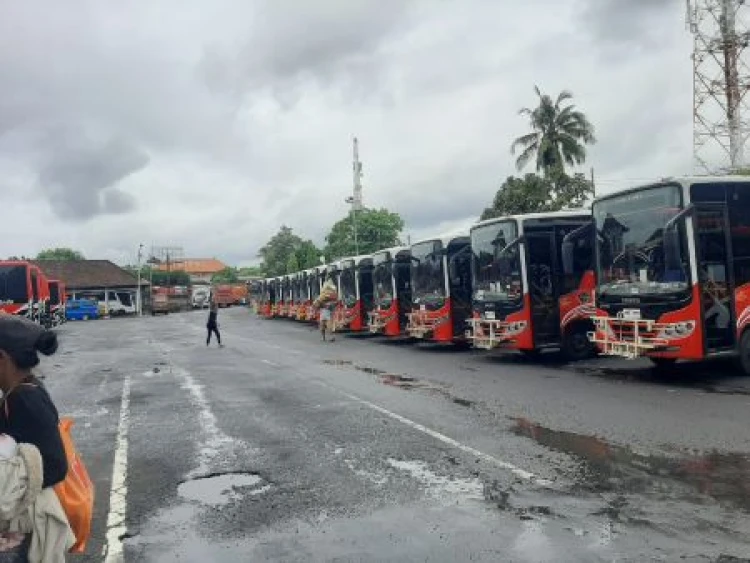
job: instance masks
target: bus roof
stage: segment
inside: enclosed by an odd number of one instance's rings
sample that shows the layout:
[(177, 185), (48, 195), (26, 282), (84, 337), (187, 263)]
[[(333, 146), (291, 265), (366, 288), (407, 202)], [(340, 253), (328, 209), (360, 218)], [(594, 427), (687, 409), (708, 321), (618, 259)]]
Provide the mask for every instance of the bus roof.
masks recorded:
[(462, 230), (458, 231), (455, 231), (432, 237), (422, 239), (412, 244), (412, 247), (417, 244), (434, 241), (439, 241), (444, 245), (442, 246), (447, 246), (451, 243), (457, 239), (469, 237), (469, 232)]
[(368, 254), (369, 255), (361, 255), (350, 257), (342, 258), (339, 263), (343, 266), (343, 263), (349, 261), (354, 261), (354, 265), (360, 265), (365, 260), (372, 259), (372, 255)]
[(655, 181), (634, 186), (596, 197), (593, 203), (622, 195), (639, 191), (645, 189), (653, 188), (668, 185), (679, 184), (684, 188), (690, 185), (696, 184), (717, 183), (746, 183), (750, 182), (750, 176), (746, 175), (706, 175), (702, 176), (690, 176), (666, 177)]
[(544, 212), (521, 214), (502, 216), (484, 220), (478, 222), (471, 227), (471, 230), (481, 226), (492, 224), (498, 222), (510, 220), (515, 220), (521, 222), (528, 220), (542, 219), (569, 218), (584, 216), (590, 216), (592, 212), (590, 207), (577, 209)]
[(372, 254), (373, 258), (374, 255), (383, 253), (387, 252), (393, 255), (399, 253), (403, 251), (410, 251), (410, 246), (396, 246), (388, 248), (382, 249)]

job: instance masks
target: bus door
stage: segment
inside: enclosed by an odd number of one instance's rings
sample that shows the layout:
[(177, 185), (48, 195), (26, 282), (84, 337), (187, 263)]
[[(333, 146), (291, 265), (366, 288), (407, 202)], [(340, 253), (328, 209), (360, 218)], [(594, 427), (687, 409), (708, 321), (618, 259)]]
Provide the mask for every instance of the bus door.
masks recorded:
[(733, 286), (731, 240), (731, 231), (729, 227), (728, 210), (725, 202), (701, 202), (695, 204), (694, 219), (699, 279), (700, 283), (702, 311), (706, 351), (713, 351), (730, 347), (735, 343), (735, 312), (732, 305)]
[(472, 283), (471, 272), (472, 254), (469, 249), (462, 248), (450, 256), (448, 261), (449, 265), (447, 269), (450, 285), (453, 309), (452, 313), (453, 331), (454, 336), (459, 336), (464, 334), (467, 319), (471, 317), (472, 309)]
[(525, 244), (527, 251), (527, 263), (528, 281), (532, 318), (532, 326), (534, 337), (534, 345), (538, 347), (550, 344), (559, 344), (560, 340), (559, 311), (559, 306), (555, 280), (555, 262), (554, 237), (552, 231), (538, 232), (533, 231), (525, 233)]

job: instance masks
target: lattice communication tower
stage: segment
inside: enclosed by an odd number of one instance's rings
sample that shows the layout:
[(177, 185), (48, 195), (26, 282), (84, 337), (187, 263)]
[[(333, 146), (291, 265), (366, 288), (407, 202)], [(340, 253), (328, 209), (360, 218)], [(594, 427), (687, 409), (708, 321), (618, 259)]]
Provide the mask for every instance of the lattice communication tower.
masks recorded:
[[(182, 270), (184, 266), (185, 258), (183, 247), (175, 246), (152, 246), (148, 262), (155, 268), (162, 271), (170, 272)], [(173, 285), (169, 281), (167, 285)]]
[(747, 161), (745, 148), (750, 132), (750, 109), (746, 95), (750, 84), (750, 65), (748, 61), (748, 45), (750, 41), (750, 9), (745, 0), (687, 0), (687, 25), (694, 38), (693, 58), (693, 130), (694, 164), (698, 171), (706, 173), (728, 172), (743, 167)]

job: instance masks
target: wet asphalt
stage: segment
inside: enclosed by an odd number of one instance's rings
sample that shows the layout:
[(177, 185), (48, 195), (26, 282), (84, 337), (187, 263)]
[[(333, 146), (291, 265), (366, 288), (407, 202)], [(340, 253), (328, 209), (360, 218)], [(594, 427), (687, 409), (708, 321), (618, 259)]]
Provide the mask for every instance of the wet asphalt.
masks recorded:
[(120, 548), (126, 561), (244, 562), (249, 561), (739, 561), (750, 557), (750, 381), (724, 362), (681, 366), (660, 374), (644, 363), (602, 359), (567, 365), (553, 353), (534, 360), (374, 338), (339, 336), (336, 342), (323, 343), (309, 326), (291, 321), (259, 319), (245, 308), (220, 311), (220, 325), (226, 348), (205, 347), (204, 311), (162, 317), (69, 323), (60, 329), (61, 350), (39, 369), (62, 414), (75, 418), (75, 437), (98, 491), (92, 543), (82, 561), (116, 561)]

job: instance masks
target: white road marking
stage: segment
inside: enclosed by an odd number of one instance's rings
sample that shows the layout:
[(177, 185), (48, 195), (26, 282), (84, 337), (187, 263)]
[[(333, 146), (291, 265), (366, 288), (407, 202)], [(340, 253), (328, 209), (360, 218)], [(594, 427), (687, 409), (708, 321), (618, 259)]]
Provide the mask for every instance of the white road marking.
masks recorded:
[(127, 506), (127, 482), (128, 437), (130, 418), (129, 404), (130, 400), (130, 388), (131, 382), (128, 376), (123, 383), (119, 420), (112, 474), (106, 540), (103, 550), (103, 554), (106, 563), (121, 563), (123, 559), (123, 545), (121, 537), (127, 532), (125, 523)]
[(269, 365), (276, 367), (279, 367), (279, 364), (277, 364), (271, 361), (266, 359), (262, 359), (261, 361), (266, 364)]
[(454, 439), (405, 417), (384, 408), (376, 404), (336, 388), (320, 381), (315, 382), (349, 399), (387, 416), (442, 442), (497, 466), (510, 471), (514, 475), (525, 480), (529, 480), (540, 486), (551, 486), (551, 481), (538, 477), (534, 474), (502, 460), (461, 443)]

